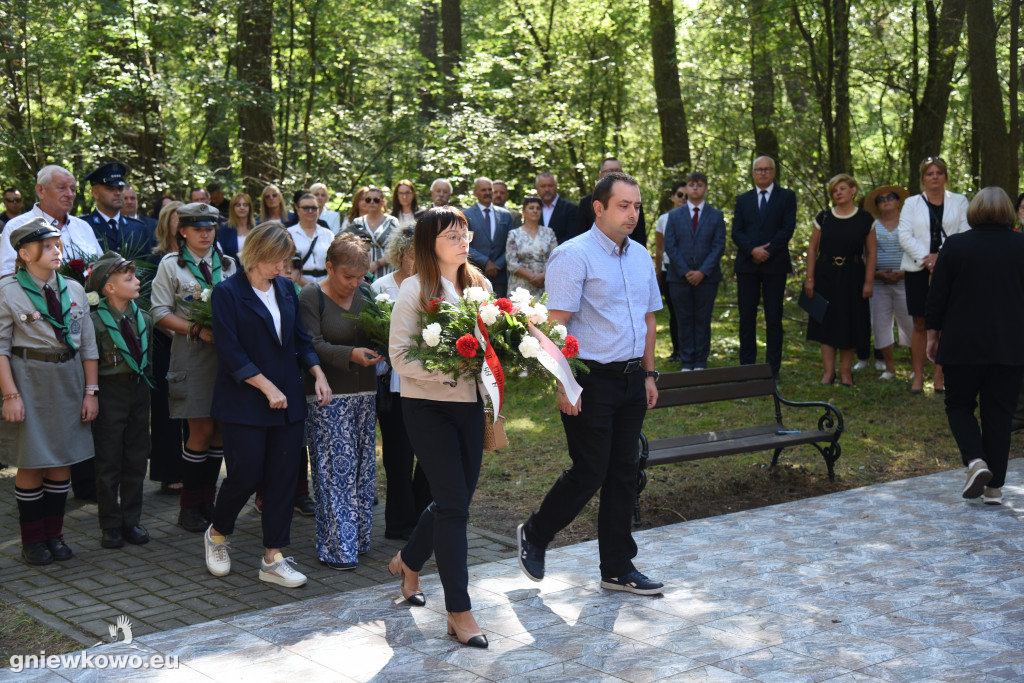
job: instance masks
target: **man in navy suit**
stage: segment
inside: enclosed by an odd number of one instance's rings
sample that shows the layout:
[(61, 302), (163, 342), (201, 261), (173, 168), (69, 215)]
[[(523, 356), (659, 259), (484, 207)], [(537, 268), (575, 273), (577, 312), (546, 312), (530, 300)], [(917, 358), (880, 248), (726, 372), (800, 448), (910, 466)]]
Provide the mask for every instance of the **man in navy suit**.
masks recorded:
[(541, 224), (552, 229), (560, 245), (575, 236), (574, 229), (577, 213), (577, 205), (563, 198), (558, 194), (556, 177), (551, 172), (543, 172), (536, 177), (535, 186), (537, 195), (542, 201), (542, 211)]
[(766, 325), (766, 360), (777, 378), (781, 366), (783, 339), (782, 317), (784, 292), (787, 276), (792, 270), (788, 245), (795, 229), (796, 215), (796, 193), (775, 184), (776, 164), (770, 156), (760, 156), (754, 160), (752, 175), (756, 187), (737, 197), (733, 216), (732, 237), (738, 248), (735, 266), (740, 324), (740, 364), (756, 363), (756, 322), (758, 303), (762, 298)]
[(143, 223), (150, 231), (151, 237), (157, 225), (157, 220), (149, 216), (138, 213), (138, 204), (137, 193), (135, 189), (132, 185), (128, 184), (123, 189), (123, 196), (124, 202), (122, 208), (121, 213), (128, 218), (137, 220)]
[(107, 250), (113, 250), (129, 258), (150, 253), (152, 246), (152, 233), (145, 224), (122, 214), (124, 202), (123, 190), (127, 184), (125, 180), (127, 168), (122, 162), (109, 162), (101, 166), (85, 177), (92, 184), (92, 195), (95, 202), (95, 209), (81, 218), (89, 224), (99, 243)]
[(485, 275), (492, 283), (495, 294), (500, 297), (507, 295), (507, 283), (508, 277), (505, 251), (508, 233), (514, 229), (511, 215), (507, 209), (493, 205), (492, 200), (493, 187), (490, 179), (483, 177), (476, 179), (474, 186), (474, 195), (479, 202), (463, 211), (473, 235), (469, 257), (471, 262), (483, 271)]
[(725, 249), (726, 232), (723, 213), (703, 201), (707, 191), (707, 177), (701, 172), (691, 172), (687, 178), (687, 202), (668, 214), (665, 232), (665, 253), (669, 256), (666, 278), (671, 291), (671, 300), (676, 312), (682, 370), (706, 369), (710, 348), (711, 322), (714, 303), (722, 276), (720, 262)]

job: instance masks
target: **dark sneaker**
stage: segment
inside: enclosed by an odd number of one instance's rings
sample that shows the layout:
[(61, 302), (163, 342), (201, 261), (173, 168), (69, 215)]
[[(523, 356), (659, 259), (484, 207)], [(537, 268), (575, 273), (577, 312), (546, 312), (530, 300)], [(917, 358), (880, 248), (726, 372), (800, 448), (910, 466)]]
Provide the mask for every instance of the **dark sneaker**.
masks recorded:
[(315, 516), (315, 508), (313, 500), (310, 496), (306, 495), (307, 496), (297, 496), (294, 500), (294, 509), (303, 516)]
[(982, 496), (985, 486), (992, 478), (992, 474), (984, 460), (977, 460), (968, 470), (968, 476), (961, 496), (966, 499), (973, 499)]
[(663, 583), (651, 581), (650, 579), (635, 569), (624, 576), (617, 578), (603, 578), (601, 582), (601, 587), (610, 590), (624, 591), (642, 595), (653, 595), (660, 594), (664, 586)]
[(194, 532), (204, 532), (210, 523), (204, 516), (199, 507), (182, 507), (179, 512), (178, 521), (178, 525), (187, 531)]
[(545, 569), (544, 564), (545, 550), (539, 548), (532, 544), (525, 538), (524, 525), (520, 524), (517, 528), (517, 536), (519, 565), (524, 574), (531, 580), (535, 582), (540, 582), (544, 577)]

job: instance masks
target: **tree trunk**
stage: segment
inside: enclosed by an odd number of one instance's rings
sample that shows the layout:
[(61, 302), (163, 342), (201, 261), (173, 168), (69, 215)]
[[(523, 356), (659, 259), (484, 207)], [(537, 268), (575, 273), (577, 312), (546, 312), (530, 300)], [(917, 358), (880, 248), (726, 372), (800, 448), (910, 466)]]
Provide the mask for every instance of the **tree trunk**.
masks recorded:
[(1020, 45), (1018, 32), (1020, 22), (1021, 0), (1011, 0), (1010, 5), (1009, 83), (1008, 89), (1010, 153), (1011, 164), (1013, 171), (1012, 184), (1014, 188), (1019, 187), (1020, 173), (1018, 166), (1011, 162), (1017, 158), (1020, 142), (1020, 114), (1018, 108), (1020, 81), (1019, 60), (1020, 56), (1019, 49)]
[(1002, 98), (1002, 91), (996, 59), (996, 44), (997, 34), (992, 0), (970, 0), (967, 10), (969, 65), (972, 97), (978, 104), (975, 114), (978, 118), (975, 122), (979, 131), (980, 181), (982, 186), (1000, 186), (1012, 196), (1017, 193), (1016, 175), (1013, 150), (1007, 130)]
[(266, 183), (275, 180), (279, 171), (277, 151), (275, 144), (272, 96), (271, 65), (273, 10), (273, 0), (249, 0), (239, 5), (237, 26), (238, 58), (237, 72), (239, 81), (245, 89), (238, 103), (239, 137), (239, 151), (242, 162), (242, 176), (246, 192), (253, 196), (258, 196)]
[(461, 0), (441, 0), (441, 14), (443, 49), (443, 53), (440, 60), (440, 67), (445, 96), (445, 106), (449, 109), (461, 101), (458, 80), (458, 71), (461, 63), (462, 47), (462, 23)]
[(436, 111), (436, 105), (433, 88), (439, 65), (438, 58), (438, 10), (436, 0), (424, 0), (421, 4), (419, 35), (419, 50), (422, 57), (430, 68), (429, 75), (424, 76), (424, 82), (420, 85), (419, 95), (421, 116), (425, 119), (429, 120), (434, 118)]
[(919, 101), (913, 102), (913, 119), (908, 146), (908, 178), (907, 187), (912, 193), (917, 191), (920, 185), (919, 162), (928, 156), (940, 156), (957, 52), (959, 44), (968, 0), (944, 0), (941, 16), (936, 15), (934, 0), (925, 0), (929, 28), (927, 61), (928, 65), (924, 90)]
[(770, 17), (774, 18), (774, 7), (769, 11), (767, 0), (751, 0), (748, 6), (751, 27), (750, 36), (750, 60), (752, 78), (751, 87), (751, 112), (754, 137), (754, 158), (766, 155), (777, 160), (779, 156), (779, 142), (773, 126), (775, 87), (773, 66), (774, 58), (768, 45), (767, 38), (771, 30)]
[(662, 160), (665, 169), (674, 171), (675, 176), (681, 174), (690, 164), (690, 150), (684, 105), (680, 91), (673, 0), (650, 0), (651, 43), (652, 47), (653, 73), (661, 136)]
[(833, 176), (840, 173), (853, 173), (850, 125), (849, 64), (849, 5), (847, 0), (833, 0), (833, 17), (834, 37), (832, 51), (835, 64), (834, 71), (834, 107), (835, 113), (833, 154), (830, 159), (830, 174)]

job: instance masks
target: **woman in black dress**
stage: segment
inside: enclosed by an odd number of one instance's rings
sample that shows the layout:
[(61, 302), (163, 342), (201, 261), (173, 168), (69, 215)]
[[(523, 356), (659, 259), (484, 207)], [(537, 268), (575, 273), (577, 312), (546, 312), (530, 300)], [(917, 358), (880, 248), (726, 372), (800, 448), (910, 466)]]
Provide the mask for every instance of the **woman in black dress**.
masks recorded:
[(808, 322), (807, 340), (820, 342), (824, 372), (821, 383), (825, 385), (834, 383), (836, 377), (835, 358), (838, 348), (841, 362), (840, 377), (843, 386), (853, 386), (852, 366), (856, 347), (867, 348), (870, 328), (869, 300), (872, 295), (876, 256), (876, 244), (872, 216), (855, 205), (858, 183), (848, 174), (839, 174), (828, 182), (828, 192), (835, 205), (833, 209), (820, 212), (816, 218), (808, 249), (805, 292), (810, 298), (816, 291), (830, 303), (820, 324), (812, 318)]

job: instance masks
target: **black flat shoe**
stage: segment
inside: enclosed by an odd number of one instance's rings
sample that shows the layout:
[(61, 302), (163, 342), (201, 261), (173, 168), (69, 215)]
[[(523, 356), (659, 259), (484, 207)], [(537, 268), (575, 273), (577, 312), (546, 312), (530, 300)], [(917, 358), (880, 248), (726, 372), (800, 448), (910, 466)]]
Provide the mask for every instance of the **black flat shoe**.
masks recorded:
[(836, 383), (836, 375), (833, 375), (830, 381), (822, 381), (819, 383), (823, 386), (826, 386), (833, 385)]
[(299, 512), (303, 516), (315, 516), (315, 507), (314, 502), (310, 496), (306, 495), (307, 496), (298, 496), (295, 498), (293, 503), (295, 511)]
[(134, 545), (142, 545), (147, 543), (150, 541), (150, 537), (146, 529), (137, 524), (132, 526), (123, 528), (123, 534), (124, 540)]
[(177, 525), (189, 532), (204, 532), (210, 524), (204, 516), (199, 508), (196, 507), (180, 508)]
[(53, 563), (54, 558), (45, 541), (23, 545), (22, 550), (22, 556), (26, 563), (38, 566), (47, 565)]
[(124, 538), (120, 528), (112, 528), (102, 530), (101, 545), (103, 548), (112, 549), (122, 548), (125, 544)]
[(320, 559), (319, 562), (324, 565), (332, 569), (343, 571), (353, 570), (357, 568), (358, 564), (357, 562), (337, 562), (327, 561)]
[(65, 543), (62, 536), (47, 539), (46, 544), (54, 560), (59, 561), (66, 561), (73, 558), (73, 553), (69, 546)]

